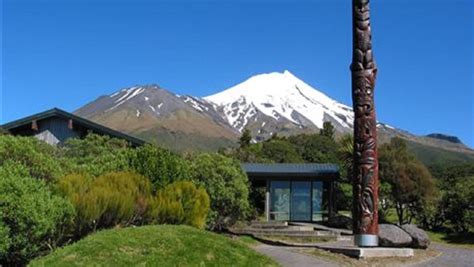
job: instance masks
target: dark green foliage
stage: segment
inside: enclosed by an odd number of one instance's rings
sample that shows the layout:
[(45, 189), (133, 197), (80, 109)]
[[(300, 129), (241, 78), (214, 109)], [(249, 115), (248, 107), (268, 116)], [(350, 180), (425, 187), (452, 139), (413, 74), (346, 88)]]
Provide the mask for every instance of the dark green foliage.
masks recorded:
[(168, 150), (151, 145), (145, 145), (130, 153), (130, 159), (129, 157), (130, 166), (133, 170), (149, 178), (155, 191), (173, 182), (188, 179), (190, 176), (188, 163), (180, 156)]
[(336, 183), (335, 190), (336, 198), (335, 196), (336, 202), (336, 206), (337, 210), (351, 210), (352, 208), (352, 201), (353, 191), (352, 184), (348, 182), (341, 182), (343, 181)]
[(348, 134), (343, 136), (342, 137), (338, 142), (337, 151), (337, 156), (341, 165), (343, 171), (345, 171), (345, 175), (341, 175), (344, 177), (352, 177), (353, 161), (354, 157), (353, 156), (353, 148), (354, 140), (352, 134)]
[(251, 186), (249, 190), (249, 199), (251, 207), (253, 214), (250, 214), (251, 218), (251, 219), (255, 219), (259, 216), (264, 214), (265, 202), (265, 197), (266, 189), (265, 187), (261, 187)]
[(327, 121), (323, 123), (323, 127), (320, 131), (320, 135), (323, 136), (324, 136), (332, 140), (334, 140), (335, 133), (335, 129), (331, 122)]
[(76, 238), (98, 228), (105, 228), (117, 225), (129, 225), (136, 222), (142, 222), (147, 209), (148, 203), (151, 197), (151, 186), (147, 178), (131, 172), (115, 172), (105, 174), (96, 178), (85, 175), (75, 174), (71, 174), (59, 180), (57, 186), (58, 191), (68, 199), (74, 206), (77, 212), (76, 228), (75, 232)]
[(240, 162), (253, 163), (267, 163), (274, 162), (270, 159), (265, 157), (262, 152), (263, 143), (259, 143), (255, 144), (251, 144), (250, 146), (243, 148), (232, 149), (232, 148), (225, 149), (221, 149), (219, 153), (226, 156), (234, 158), (240, 161)]
[(341, 167), (340, 172), (340, 177), (335, 187), (336, 199), (336, 208), (339, 210), (352, 210), (352, 203), (353, 193), (352, 186), (353, 152), (353, 142), (354, 144), (353, 135), (348, 134), (341, 137), (337, 142), (335, 146), (336, 151), (330, 153), (336, 153), (337, 161)]
[(303, 162), (302, 158), (295, 149), (290, 142), (285, 139), (273, 138), (267, 141), (262, 144), (262, 148), (261, 152), (264, 157), (276, 163), (296, 163)]
[(10, 246), (11, 241), (10, 238), (10, 230), (3, 222), (3, 220), (0, 220), (0, 259), (4, 259), (8, 255), (8, 251)]
[(230, 158), (217, 154), (201, 154), (191, 159), (192, 176), (195, 183), (204, 187), (209, 195), (211, 202), (211, 210), (208, 217), (207, 224), (208, 228), (214, 230), (220, 230), (227, 226), (231, 225), (240, 219), (245, 219), (249, 213), (249, 205), (248, 198), (249, 194), (248, 185), (248, 178), (242, 170), (238, 162)]
[(452, 185), (456, 183), (458, 179), (470, 176), (474, 176), (474, 162), (472, 163), (457, 163), (453, 164), (445, 163), (441, 164), (441, 163), (430, 166), (430, 170), (434, 177), (438, 179), (441, 189), (449, 189)]
[(302, 135), (292, 136), (288, 138), (289, 142), (293, 145), (298, 153), (305, 162), (322, 163), (335, 163), (339, 162), (337, 152), (338, 145), (333, 138), (330, 138), (325, 135), (319, 135), (315, 134), (309, 135), (304, 134)]
[(58, 196), (52, 195), (49, 191), (44, 181), (29, 177), (29, 169), (15, 163), (7, 162), (0, 166), (0, 198), (1, 202), (0, 209), (0, 265), (22, 265), (27, 263), (31, 259), (57, 246), (63, 239), (66, 228), (71, 224), (74, 214), (74, 210), (71, 204), (66, 200)]
[(396, 209), (400, 225), (401, 224), (409, 222), (416, 216), (423, 213), (423, 208), (426, 203), (430, 202), (437, 192), (434, 182), (430, 173), (426, 167), (420, 162), (408, 151), (407, 146), (404, 140), (400, 138), (393, 138), (389, 144), (382, 145), (379, 150), (379, 161), (380, 177), (381, 181), (389, 183), (391, 187), (390, 198)]
[(452, 186), (444, 191), (440, 205), (441, 214), (455, 232), (465, 232), (474, 231), (474, 176), (469, 177), (462, 177), (461, 179), (457, 179)]
[(203, 228), (205, 225), (210, 206), (210, 200), (208, 195), (203, 188), (197, 188), (192, 182), (184, 181), (180, 181), (168, 185), (156, 193), (158, 194), (151, 202), (149, 215), (154, 223), (155, 222), (162, 224), (185, 224), (199, 228)]
[(0, 128), (0, 137), (2, 135), (6, 135), (10, 134), (9, 131), (1, 127)]
[(56, 150), (55, 148), (44, 143), (32, 137), (18, 137), (6, 135), (0, 135), (0, 166), (4, 164), (7, 161), (14, 162), (22, 165), (28, 169), (29, 176), (42, 179), (49, 180), (59, 177), (61, 174), (61, 169), (60, 165), (55, 158)]
[(128, 162), (128, 154), (130, 151), (129, 147), (126, 141), (119, 139), (93, 134), (89, 134), (83, 139), (72, 139), (68, 140), (62, 150), (63, 157), (62, 158), (63, 164), (68, 173), (85, 173), (96, 176), (109, 172), (118, 171), (125, 171), (129, 169)]
[(245, 128), (239, 140), (239, 142), (240, 148), (244, 148), (249, 147), (252, 139), (251, 132), (249, 129)]

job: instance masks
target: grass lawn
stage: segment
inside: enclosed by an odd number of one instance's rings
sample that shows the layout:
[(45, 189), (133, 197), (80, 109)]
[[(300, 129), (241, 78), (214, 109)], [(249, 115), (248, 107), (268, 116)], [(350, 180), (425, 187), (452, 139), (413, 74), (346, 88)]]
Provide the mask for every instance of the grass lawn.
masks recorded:
[(105, 230), (91, 235), (73, 244), (57, 250), (51, 254), (31, 262), (29, 266), (279, 266), (273, 260), (254, 251), (243, 242), (210, 232), (186, 226), (159, 225), (141, 227)]
[(426, 231), (428, 234), (432, 242), (435, 242), (447, 245), (452, 246), (460, 247), (470, 249), (474, 249), (474, 233), (453, 234), (449, 234), (441, 232), (436, 232)]

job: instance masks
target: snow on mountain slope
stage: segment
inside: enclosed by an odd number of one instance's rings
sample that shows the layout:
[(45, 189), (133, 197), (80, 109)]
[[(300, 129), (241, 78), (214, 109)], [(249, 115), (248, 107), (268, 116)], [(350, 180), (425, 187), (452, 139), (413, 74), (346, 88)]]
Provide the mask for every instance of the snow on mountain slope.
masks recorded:
[(203, 98), (206, 100), (213, 103), (217, 106), (221, 107), (223, 115), (230, 125), (241, 132), (260, 113), (271, 119), (278, 121), (284, 120), (289, 122), (300, 128), (307, 127), (312, 125), (318, 128), (322, 128), (324, 121), (331, 121), (341, 131), (348, 131), (352, 128), (353, 118), (353, 113), (351, 108), (336, 101), (307, 84), (288, 71), (281, 73), (276, 72), (265, 74), (256, 75), (241, 83), (231, 88), (210, 96)]

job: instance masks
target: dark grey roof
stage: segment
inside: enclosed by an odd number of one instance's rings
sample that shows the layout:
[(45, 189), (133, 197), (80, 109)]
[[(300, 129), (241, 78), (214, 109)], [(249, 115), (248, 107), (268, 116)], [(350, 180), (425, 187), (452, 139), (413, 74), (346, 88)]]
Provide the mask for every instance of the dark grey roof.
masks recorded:
[(140, 139), (96, 123), (73, 114), (57, 108), (54, 108), (49, 110), (26, 117), (1, 125), (2, 129), (10, 130), (31, 123), (32, 120), (40, 120), (52, 117), (60, 117), (68, 119), (72, 119), (74, 123), (79, 124), (93, 132), (108, 135), (111, 137), (120, 138), (125, 140), (129, 142), (135, 146), (140, 146), (146, 143), (146, 142)]
[(298, 163), (245, 163), (241, 165), (243, 169), (249, 176), (271, 176), (275, 177), (279, 176), (308, 177), (314, 177), (324, 175), (339, 175), (339, 169), (338, 165), (334, 164), (305, 163), (300, 164)]

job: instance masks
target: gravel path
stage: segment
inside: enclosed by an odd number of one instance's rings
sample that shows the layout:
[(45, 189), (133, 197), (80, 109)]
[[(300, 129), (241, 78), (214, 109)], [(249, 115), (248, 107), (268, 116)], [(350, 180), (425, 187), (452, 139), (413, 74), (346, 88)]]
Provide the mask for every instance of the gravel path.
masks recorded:
[(425, 266), (446, 267), (470, 267), (474, 266), (474, 250), (468, 249), (457, 248), (448, 246), (440, 245), (442, 244), (432, 243), (431, 247), (441, 252), (441, 255), (431, 260), (421, 263), (410, 266), (417, 267)]
[(276, 261), (283, 266), (294, 267), (294, 266), (303, 267), (310, 266), (319, 267), (317, 266), (326, 267), (336, 267), (339, 265), (332, 263), (328, 262), (317, 258), (292, 251), (293, 249), (288, 247), (274, 246), (262, 244), (255, 247), (254, 246), (255, 250), (272, 258)]

